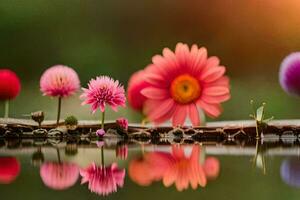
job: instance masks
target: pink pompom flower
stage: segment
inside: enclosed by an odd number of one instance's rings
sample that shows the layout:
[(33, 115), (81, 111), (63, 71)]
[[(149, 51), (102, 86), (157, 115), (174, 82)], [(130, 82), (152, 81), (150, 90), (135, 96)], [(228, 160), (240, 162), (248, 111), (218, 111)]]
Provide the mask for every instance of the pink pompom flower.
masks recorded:
[(68, 163), (62, 163), (46, 162), (41, 166), (40, 171), (40, 175), (44, 184), (48, 187), (55, 190), (64, 190), (69, 188), (75, 184), (76, 183), (79, 176), (79, 169), (76, 164)]
[(95, 166), (97, 165), (93, 162), (90, 166), (85, 169), (80, 170), (80, 173), (82, 177), (82, 182), (81, 180), (81, 184), (88, 183), (88, 187), (90, 191), (102, 196), (106, 196), (114, 192), (116, 192), (118, 187), (123, 187), (124, 183), (125, 175), (125, 169), (119, 169), (116, 163), (114, 163), (111, 165), (106, 167), (101, 165), (102, 166)]
[(124, 87), (120, 84), (118, 80), (116, 80), (116, 81), (111, 78), (107, 76), (99, 76), (95, 78), (97, 79), (91, 79), (88, 85), (88, 88), (83, 88), (83, 93), (80, 97), (84, 100), (82, 104), (83, 105), (90, 104), (92, 112), (95, 113), (99, 108), (102, 113), (102, 124), (101, 128), (104, 129), (104, 116), (106, 105), (106, 104), (110, 106), (116, 112), (119, 106), (125, 107), (125, 104), (126, 100)]
[(54, 66), (49, 68), (45, 71), (41, 77), (40, 82), (40, 89), (43, 94), (43, 95), (47, 96), (56, 97), (67, 97), (73, 95), (80, 87), (80, 81), (76, 72), (71, 68), (67, 66), (61, 65), (56, 65)]
[(72, 95), (80, 88), (80, 81), (78, 76), (76, 72), (71, 68), (67, 66), (61, 65), (55, 65), (55, 66), (48, 68), (42, 75), (40, 81), (40, 89), (44, 96), (58, 97), (58, 104), (57, 123), (58, 126), (59, 122), (61, 109), (61, 102), (62, 98), (71, 96)]
[(220, 60), (216, 57), (208, 57), (206, 48), (200, 48), (196, 45), (193, 45), (190, 50), (186, 44), (178, 43), (174, 52), (167, 48), (163, 49), (163, 55), (157, 55), (152, 58), (152, 64), (147, 68), (145, 80), (151, 85), (142, 90), (141, 93), (147, 98), (144, 104), (144, 111), (150, 121), (159, 124), (171, 119), (173, 126), (184, 125), (186, 119), (189, 118), (194, 126), (200, 125), (199, 109), (203, 109), (206, 114), (212, 117), (216, 117), (220, 115), (222, 111), (220, 104), (230, 98), (229, 81), (228, 77), (224, 76), (225, 70), (225, 66), (220, 66)]
[(129, 129), (128, 128), (128, 120), (125, 118), (121, 117), (116, 120), (116, 124), (121, 128), (125, 130)]
[(9, 111), (9, 101), (15, 98), (19, 95), (21, 88), (21, 86), (19, 78), (14, 72), (8, 69), (0, 69), (0, 101), (5, 101), (5, 117), (8, 117)]

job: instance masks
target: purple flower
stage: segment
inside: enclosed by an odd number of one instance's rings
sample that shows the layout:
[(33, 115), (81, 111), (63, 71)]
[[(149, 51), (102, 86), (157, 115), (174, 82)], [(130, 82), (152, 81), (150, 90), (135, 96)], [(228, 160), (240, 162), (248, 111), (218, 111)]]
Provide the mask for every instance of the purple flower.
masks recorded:
[(280, 69), (279, 76), (279, 80), (282, 88), (288, 93), (295, 96), (300, 96), (300, 52), (294, 52), (296, 53), (292, 53), (285, 58), (282, 63)]
[(127, 130), (128, 128), (128, 120), (126, 118), (120, 117), (122, 118), (118, 118), (116, 121), (116, 122), (122, 129)]
[(105, 134), (105, 130), (103, 129), (99, 129), (96, 131), (96, 135), (100, 137), (103, 137)]
[(298, 188), (300, 188), (300, 160), (296, 158), (288, 158), (290, 159), (286, 159), (282, 162), (280, 170), (281, 177), (284, 182), (289, 185)]

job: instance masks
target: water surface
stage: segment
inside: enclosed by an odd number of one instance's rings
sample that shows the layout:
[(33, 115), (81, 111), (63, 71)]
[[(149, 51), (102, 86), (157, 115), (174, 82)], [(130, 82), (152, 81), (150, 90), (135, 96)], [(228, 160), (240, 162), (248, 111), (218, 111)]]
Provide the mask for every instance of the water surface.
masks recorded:
[(186, 145), (181, 144), (157, 145), (141, 143), (132, 143), (113, 140), (99, 141), (73, 142), (46, 140), (10, 140), (0, 140), (1, 145), (0, 152), (0, 189), (1, 199), (64, 199), (97, 199), (101, 198), (112, 199), (168, 199), (226, 199), (230, 200), (241, 199), (298, 199), (300, 194), (300, 150), (296, 141), (274, 145), (266, 145), (262, 140), (252, 145), (245, 145), (241, 143), (223, 144), (211, 142)]

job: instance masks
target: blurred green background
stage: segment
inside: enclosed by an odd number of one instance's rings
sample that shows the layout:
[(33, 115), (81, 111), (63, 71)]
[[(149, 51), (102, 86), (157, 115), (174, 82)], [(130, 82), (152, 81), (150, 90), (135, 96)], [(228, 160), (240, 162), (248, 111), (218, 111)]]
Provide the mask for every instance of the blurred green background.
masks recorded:
[[(249, 99), (253, 99), (258, 102), (267, 101), (267, 109), (270, 115), (274, 115), (276, 119), (285, 118), (297, 118), (300, 112), (299, 99), (287, 96), (281, 89), (278, 83), (278, 72), (281, 61), (289, 53), (300, 50), (300, 2), (296, 0), (275, 1), (269, 0), (260, 1), (256, 0), (250, 1), (228, 0), (224, 1), (214, 0), (207, 1), (203, 0), (126, 0), (18, 0), (0, 0), (0, 62), (1, 68), (9, 68), (17, 72), (22, 81), (22, 93), (11, 105), (11, 116), (18, 117), (36, 110), (45, 110), (48, 119), (55, 119), (57, 102), (47, 97), (43, 97), (39, 90), (39, 79), (44, 70), (55, 64), (64, 64), (72, 67), (79, 73), (82, 85), (85, 87), (89, 79), (98, 75), (109, 75), (119, 80), (126, 86), (130, 75), (137, 70), (141, 69), (151, 62), (151, 57), (156, 54), (160, 54), (164, 46), (174, 49), (177, 42), (206, 46), (210, 55), (215, 55), (221, 58), (221, 63), (227, 67), (227, 75), (231, 76), (232, 99), (224, 104), (224, 112), (218, 120), (248, 119), (250, 111)], [(63, 116), (73, 114), (82, 119), (97, 119), (99, 115), (91, 115), (88, 106), (81, 107), (78, 95), (63, 101)], [(139, 116), (128, 109), (118, 113), (111, 113), (108, 118), (124, 115), (135, 121), (139, 121)], [(1, 104), (0, 115), (3, 115), (3, 104)]]

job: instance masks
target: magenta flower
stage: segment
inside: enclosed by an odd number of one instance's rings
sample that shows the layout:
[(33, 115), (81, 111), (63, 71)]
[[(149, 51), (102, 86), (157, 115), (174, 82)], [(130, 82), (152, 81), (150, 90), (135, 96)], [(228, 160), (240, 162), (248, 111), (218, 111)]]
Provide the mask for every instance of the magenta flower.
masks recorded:
[(58, 105), (57, 122), (57, 126), (59, 123), (61, 108), (61, 99), (72, 95), (80, 88), (80, 81), (76, 72), (71, 68), (66, 66), (60, 65), (56, 65), (52, 67), (51, 67), (45, 71), (41, 77), (40, 82), (40, 89), (44, 96), (58, 97)]
[(288, 93), (292, 95), (299, 96), (300, 96), (300, 52), (294, 52), (296, 53), (292, 53), (285, 58), (282, 63), (280, 68), (279, 77), (280, 83), (282, 88)]
[(79, 174), (79, 170), (77, 166), (77, 165), (69, 163), (53, 163), (49, 162), (43, 164), (40, 169), (40, 175), (45, 185), (50, 188), (56, 190), (63, 190), (68, 188), (74, 185), (76, 182), (78, 178)]
[(89, 104), (91, 104), (91, 108), (94, 114), (98, 108), (103, 112), (105, 111), (105, 107), (107, 103), (114, 111), (117, 111), (117, 106), (121, 106), (125, 107), (125, 103), (126, 99), (125, 94), (124, 87), (119, 84), (119, 81), (115, 81), (111, 78), (107, 76), (100, 76), (95, 79), (91, 80), (88, 85), (88, 89), (84, 88), (83, 89), (84, 92), (81, 96), (81, 98), (85, 99), (82, 105)]
[(96, 135), (100, 137), (103, 137), (105, 134), (105, 130), (103, 129), (99, 129), (96, 131)]
[(91, 109), (94, 114), (98, 108), (99, 108), (102, 113), (102, 119), (101, 128), (104, 129), (104, 116), (106, 104), (107, 104), (115, 111), (117, 111), (118, 106), (126, 107), (125, 106), (126, 99), (125, 95), (125, 91), (123, 86), (118, 83), (120, 82), (116, 80), (116, 81), (111, 78), (107, 76), (100, 76), (95, 79), (91, 79), (88, 85), (88, 89), (84, 88), (83, 89), (83, 93), (80, 97), (84, 100), (82, 104), (82, 105), (89, 104), (91, 105)]
[(98, 166), (97, 167), (95, 163), (91, 163), (93, 164), (91, 165), (85, 169), (80, 170), (80, 175), (81, 173), (82, 179), (81, 184), (88, 183), (88, 187), (90, 191), (95, 193), (99, 195), (106, 196), (114, 192), (116, 192), (118, 187), (123, 187), (124, 183), (125, 175), (125, 169), (118, 169), (116, 162), (111, 165), (106, 167), (104, 166)]
[(116, 121), (117, 125), (123, 129), (126, 130), (128, 129), (128, 120), (126, 118), (120, 117), (122, 118), (118, 118)]

